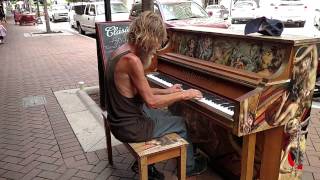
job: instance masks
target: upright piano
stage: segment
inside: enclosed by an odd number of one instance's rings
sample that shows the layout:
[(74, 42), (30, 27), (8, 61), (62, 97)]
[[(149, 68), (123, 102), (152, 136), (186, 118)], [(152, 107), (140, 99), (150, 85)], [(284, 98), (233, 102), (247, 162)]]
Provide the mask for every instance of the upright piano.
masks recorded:
[[(183, 85), (183, 89), (195, 88), (203, 92), (203, 98), (198, 100), (192, 100), (176, 103), (168, 108), (175, 114), (183, 115), (187, 122), (188, 130), (192, 139), (210, 158), (212, 165), (228, 179), (285, 179), (300, 178), (302, 173), (302, 161), (306, 144), (307, 127), (310, 117), (312, 95), (315, 85), (318, 57), (317, 46), (320, 42), (320, 38), (314, 38), (284, 35), (280, 37), (263, 36), (258, 34), (246, 35), (228, 30), (196, 27), (168, 28), (168, 42), (150, 61), (150, 65), (146, 70), (146, 76), (152, 86), (156, 86), (166, 88), (178, 83)], [(97, 32), (101, 32), (97, 39), (103, 38), (103, 23)], [(106, 40), (99, 40), (98, 46), (103, 49)], [(106, 65), (105, 59), (100, 59)], [(104, 51), (100, 51), (103, 57)]]

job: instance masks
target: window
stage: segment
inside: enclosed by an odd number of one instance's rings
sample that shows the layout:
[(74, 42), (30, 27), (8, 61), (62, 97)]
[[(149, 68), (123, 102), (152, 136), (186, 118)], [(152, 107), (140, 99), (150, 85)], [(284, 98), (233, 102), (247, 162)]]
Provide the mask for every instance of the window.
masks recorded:
[(85, 14), (88, 15), (89, 15), (89, 9), (90, 5), (88, 4), (86, 5)]
[(85, 10), (86, 5), (76, 5), (75, 7), (74, 5), (74, 10), (76, 14), (82, 15), (84, 12), (84, 8)]
[[(135, 17), (139, 16), (142, 12), (142, 4), (140, 3), (135, 5), (132, 7), (132, 8), (130, 16)], [(157, 4), (154, 4), (154, 12), (161, 16), (161, 13), (159, 8)]]
[(189, 2), (169, 3), (165, 4), (161, 4), (162, 9), (164, 14), (163, 13), (163, 18), (168, 21), (169, 20), (178, 20), (191, 18), (208, 17), (208, 14), (197, 4), (191, 1)]
[[(129, 12), (125, 5), (121, 3), (111, 3), (111, 12), (112, 14), (117, 13), (127, 13)], [(98, 15), (105, 14), (105, 9), (104, 4), (98, 4), (97, 7), (97, 13)]]
[(129, 12), (127, 8), (125, 8), (127, 7), (123, 5), (125, 4), (119, 3), (111, 3), (111, 12), (114, 13), (127, 13)]
[(95, 15), (96, 14), (95, 11), (95, 5), (93, 3), (90, 7), (89, 13), (90, 12), (91, 12)]

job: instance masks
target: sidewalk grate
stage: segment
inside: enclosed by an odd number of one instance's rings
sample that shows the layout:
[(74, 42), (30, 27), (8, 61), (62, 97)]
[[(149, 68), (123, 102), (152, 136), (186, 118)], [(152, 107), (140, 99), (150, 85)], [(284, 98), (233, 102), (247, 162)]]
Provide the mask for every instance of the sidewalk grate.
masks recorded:
[(24, 97), (22, 101), (23, 101), (23, 106), (24, 108), (31, 107), (35, 106), (42, 105), (46, 104), (46, 98), (43, 96), (27, 96), (29, 97)]

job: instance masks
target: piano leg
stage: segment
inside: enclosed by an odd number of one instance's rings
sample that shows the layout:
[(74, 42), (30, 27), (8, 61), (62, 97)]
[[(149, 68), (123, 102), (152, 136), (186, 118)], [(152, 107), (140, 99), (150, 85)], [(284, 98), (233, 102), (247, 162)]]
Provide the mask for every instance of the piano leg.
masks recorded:
[(241, 180), (252, 180), (253, 178), (253, 173), (254, 161), (255, 153), (256, 137), (256, 133), (252, 133), (254, 134), (250, 134), (243, 137), (242, 157), (241, 160)]
[(264, 143), (263, 148), (264, 150), (262, 156), (260, 172), (260, 179), (263, 180), (278, 180), (279, 176), (280, 163), (281, 159), (281, 152), (283, 140), (283, 126), (281, 126), (262, 132), (263, 134), (264, 132)]

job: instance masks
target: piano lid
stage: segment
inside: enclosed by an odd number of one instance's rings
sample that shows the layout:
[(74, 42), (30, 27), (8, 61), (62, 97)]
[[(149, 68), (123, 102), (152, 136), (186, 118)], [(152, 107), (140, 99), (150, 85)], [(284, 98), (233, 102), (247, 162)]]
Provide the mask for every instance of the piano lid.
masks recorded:
[(224, 29), (216, 28), (200, 27), (189, 26), (185, 26), (181, 27), (171, 27), (167, 29), (170, 31), (170, 29), (177, 31), (192, 31), (202, 33), (208, 33), (222, 37), (244, 38), (251, 39), (276, 42), (283, 43), (291, 44), (294, 46), (303, 44), (319, 42), (320, 41), (320, 37), (312, 37), (297, 35), (282, 34), (282, 35), (278, 37), (276, 36), (268, 36), (257, 33), (253, 33), (248, 35), (244, 35), (244, 33), (245, 32), (232, 29)]

